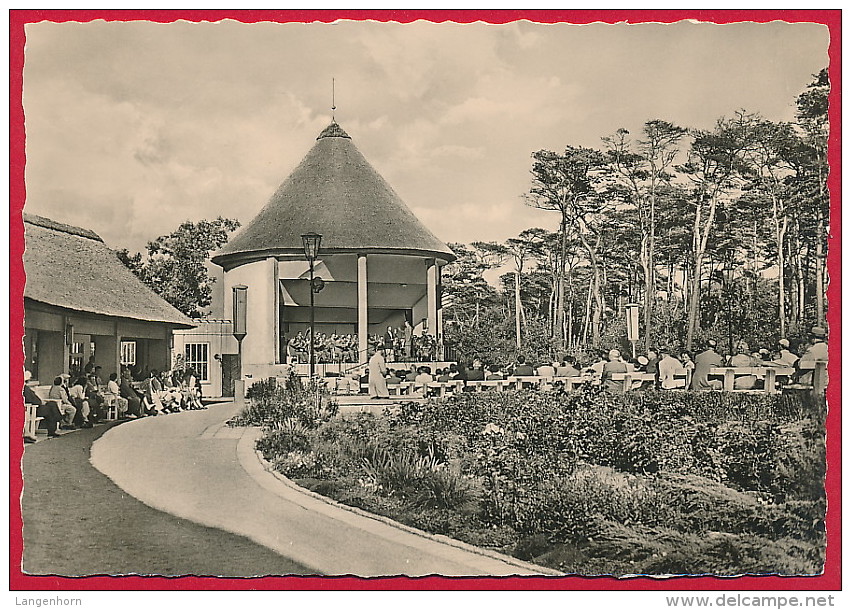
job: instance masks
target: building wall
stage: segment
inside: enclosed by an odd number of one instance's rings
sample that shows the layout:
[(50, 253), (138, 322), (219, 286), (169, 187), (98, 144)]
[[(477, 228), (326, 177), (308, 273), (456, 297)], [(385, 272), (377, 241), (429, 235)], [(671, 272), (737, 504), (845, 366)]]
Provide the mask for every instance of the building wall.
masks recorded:
[(186, 354), (186, 344), (207, 344), (207, 358), (208, 380), (201, 380), (203, 396), (222, 396), (222, 369), (221, 360), (215, 357), (225, 354), (236, 354), (238, 347), (237, 342), (233, 335), (233, 326), (229, 320), (201, 320), (197, 328), (186, 330), (179, 330), (174, 332), (174, 354)]
[(67, 371), (67, 348), (64, 333), (39, 331), (38, 336), (38, 362), (37, 379), (43, 386), (52, 383), (53, 378)]
[(277, 322), (277, 261), (273, 258), (249, 263), (228, 271), (225, 275), (224, 290), (225, 294), (224, 305), (225, 319), (233, 320), (233, 307), (232, 290), (234, 286), (243, 285), (248, 286), (247, 299), (247, 318), (246, 335), (242, 342), (242, 354), (243, 374), (264, 376), (276, 365), (277, 339), (275, 330)]

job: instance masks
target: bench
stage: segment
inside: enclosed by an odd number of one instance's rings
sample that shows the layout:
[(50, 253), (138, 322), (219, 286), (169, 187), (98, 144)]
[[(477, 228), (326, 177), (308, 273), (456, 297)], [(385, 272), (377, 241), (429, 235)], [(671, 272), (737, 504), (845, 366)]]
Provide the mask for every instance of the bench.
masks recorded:
[(812, 371), (811, 379), (811, 383), (798, 383), (785, 386), (784, 389), (798, 390), (809, 390), (816, 395), (823, 395), (826, 389), (828, 383), (827, 366), (827, 361), (820, 361), (807, 361), (798, 364), (798, 371)]
[(24, 436), (34, 438), (36, 438), (39, 425), (43, 418), (37, 416), (37, 405), (25, 404), (26, 411), (24, 429)]
[[(37, 405), (26, 405), (26, 415), (24, 431), (25, 436), (36, 437), (40, 422), (45, 418), (37, 416)], [(61, 407), (59, 400), (49, 398), (49, 393), (52, 386), (48, 385), (42, 385), (38, 386), (29, 386), (45, 404), (52, 402)]]
[(644, 373), (637, 371), (631, 371), (633, 372), (614, 373), (610, 376), (612, 381), (622, 381), (622, 392), (625, 393), (633, 389), (634, 382), (639, 382), (642, 384), (649, 381), (651, 383), (655, 381), (655, 374), (651, 373)]
[[(762, 367), (714, 367), (709, 370), (709, 375), (714, 376), (719, 376), (723, 378), (723, 390), (728, 392), (759, 393), (767, 393), (772, 394), (777, 392), (777, 386), (776, 382), (777, 376), (791, 376), (795, 374), (795, 369), (783, 367), (764, 366)], [(764, 389), (739, 389), (735, 388), (735, 379), (742, 376), (752, 376), (763, 380)]]

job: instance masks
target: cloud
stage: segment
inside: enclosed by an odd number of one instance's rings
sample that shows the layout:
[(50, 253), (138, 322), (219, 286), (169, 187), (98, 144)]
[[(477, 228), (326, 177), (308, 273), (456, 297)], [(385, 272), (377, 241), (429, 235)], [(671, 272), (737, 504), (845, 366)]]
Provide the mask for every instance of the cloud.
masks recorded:
[(552, 226), (548, 214), (523, 206), (520, 196), (529, 189), (530, 153), (541, 148), (558, 150), (568, 144), (600, 147), (600, 138), (623, 126), (636, 133), (649, 118), (662, 118), (687, 126), (709, 126), (720, 116), (744, 106), (774, 120), (792, 118), (794, 97), (826, 62), (827, 37), (823, 27), (811, 24), (661, 25), (542, 25), (519, 21), (508, 25), (344, 22), (333, 24), (152, 23), (95, 22), (27, 25), (24, 104), (26, 113), (28, 210), (98, 231), (112, 246), (136, 249), (184, 221), (225, 215), (248, 223), (315, 142), (316, 135), (331, 121), (331, 77), (336, 79), (336, 117), (367, 158), (436, 234), (447, 241), (504, 240), (530, 226)]

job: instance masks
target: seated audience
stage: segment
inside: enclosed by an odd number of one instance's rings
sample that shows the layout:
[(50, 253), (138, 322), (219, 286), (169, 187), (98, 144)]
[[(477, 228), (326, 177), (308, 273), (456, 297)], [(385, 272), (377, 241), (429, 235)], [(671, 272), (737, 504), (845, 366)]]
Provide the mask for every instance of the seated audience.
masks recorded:
[(608, 354), (608, 361), (604, 364), (602, 372), (602, 377), (603, 388), (608, 391), (613, 392), (621, 391), (623, 387), (623, 382), (612, 378), (615, 373), (625, 373), (629, 370), (621, 358), (620, 352), (616, 349), (611, 349)]
[(137, 417), (142, 417), (142, 396), (132, 387), (131, 380), (131, 375), (129, 369), (123, 369), (119, 386), (120, 396), (128, 401), (128, 414)]
[(565, 356), (562, 360), (558, 367), (556, 367), (556, 376), (561, 377), (568, 377), (579, 376), (581, 373), (577, 367), (575, 357), (571, 356)]
[(49, 399), (57, 401), (60, 411), (65, 419), (62, 427), (66, 429), (75, 429), (74, 420), (76, 416), (77, 409), (73, 404), (66, 388), (63, 383), (63, 376), (57, 376), (54, 380), (53, 385), (50, 390), (48, 396)]
[(467, 371), (466, 377), (466, 381), (481, 381), (485, 380), (485, 376), (482, 363), (480, 359), (474, 359), (472, 363), (472, 368)]
[(723, 389), (723, 382), (717, 379), (710, 380), (709, 376), (711, 368), (722, 366), (723, 362), (721, 357), (716, 350), (717, 345), (715, 341), (710, 339), (707, 343), (706, 349), (695, 356), (694, 363), (694, 372), (692, 378), (692, 389), (697, 391), (714, 390), (719, 390)]
[[(117, 411), (119, 418), (128, 416), (128, 400), (122, 397), (119, 385), (117, 381), (118, 377), (117, 373), (110, 373), (109, 380), (107, 383), (107, 390), (116, 402)], [(134, 414), (132, 417), (136, 417)]]
[(517, 359), (517, 363), (514, 368), (513, 372), (513, 376), (534, 376), (535, 372), (533, 368), (528, 364), (527, 364), (524, 356), (520, 355)]
[(686, 383), (685, 388), (691, 388), (693, 375), (694, 375), (695, 365), (691, 352), (687, 351), (683, 351), (680, 356), (683, 368), (686, 373)]
[[(729, 366), (740, 368), (748, 368), (761, 366), (762, 362), (754, 358), (750, 351), (748, 344), (744, 341), (739, 341), (736, 347), (736, 354), (730, 358)], [(756, 386), (757, 378), (755, 375), (739, 375), (735, 377), (734, 384), (734, 389), (752, 389)]]
[(87, 381), (85, 377), (78, 377), (73, 384), (68, 390), (68, 394), (77, 411), (75, 418), (75, 424), (83, 428), (90, 428), (94, 425), (90, 420), (90, 404), (87, 400), (85, 386)]
[(672, 356), (668, 348), (662, 347), (659, 351), (660, 359), (658, 364), (659, 378), (659, 384), (662, 389), (673, 389), (686, 387), (685, 370), (681, 362)]
[(24, 375), (24, 382), (23, 393), (25, 405), (36, 405), (36, 416), (42, 418), (46, 429), (48, 437), (53, 437), (60, 436), (58, 429), (63, 416), (56, 401), (53, 400), (43, 401), (27, 383), (31, 378), (31, 372), (27, 370)]
[(388, 369), (388, 376), (386, 379), (386, 384), (389, 386), (393, 385), (394, 386), (398, 386), (401, 382), (401, 378), (399, 377), (394, 369)]
[(489, 374), (485, 377), (487, 381), (504, 380), (505, 376), (500, 365), (495, 364), (488, 367)]
[(799, 357), (790, 350), (790, 342), (784, 338), (778, 341), (778, 351), (775, 358), (773, 359), (773, 363), (778, 366), (785, 367), (795, 367), (799, 359)]
[(424, 385), (432, 382), (435, 380), (431, 374), (431, 368), (427, 366), (423, 366), (419, 368), (419, 372), (415, 379), (415, 383)]
[(536, 375), (543, 377), (553, 377), (556, 373), (556, 369), (559, 365), (559, 363), (555, 362), (551, 364), (546, 363), (541, 365), (537, 368)]

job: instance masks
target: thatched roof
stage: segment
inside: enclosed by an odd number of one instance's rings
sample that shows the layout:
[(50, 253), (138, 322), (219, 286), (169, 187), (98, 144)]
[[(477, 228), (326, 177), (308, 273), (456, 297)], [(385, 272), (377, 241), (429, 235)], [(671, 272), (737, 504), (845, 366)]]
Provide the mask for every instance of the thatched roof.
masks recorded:
[(25, 241), (24, 266), (27, 278), (24, 293), (25, 298), (55, 306), (79, 311), (138, 320), (169, 323), (181, 327), (193, 327), (194, 323), (145, 285), (120, 261), (97, 234), (89, 230), (58, 223), (49, 219), (24, 213)]
[(359, 151), (348, 134), (335, 122), (322, 131), (314, 146), (254, 219), (231, 239), (229, 243), (212, 258), (213, 262), (227, 268), (270, 255), (303, 252), (301, 234), (311, 232), (322, 233), (322, 252), (363, 252), (419, 254), (450, 261), (455, 258), (451, 250), (419, 221), (388, 183), (384, 180)]

